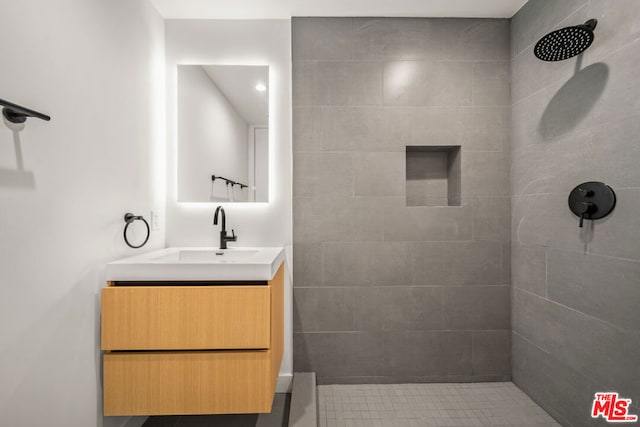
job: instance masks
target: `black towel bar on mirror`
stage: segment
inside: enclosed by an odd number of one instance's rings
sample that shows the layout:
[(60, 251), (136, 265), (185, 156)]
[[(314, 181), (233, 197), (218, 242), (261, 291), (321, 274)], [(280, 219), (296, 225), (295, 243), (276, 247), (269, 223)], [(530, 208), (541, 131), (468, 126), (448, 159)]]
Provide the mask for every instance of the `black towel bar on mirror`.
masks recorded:
[(227, 185), (238, 185), (242, 188), (248, 188), (248, 185), (238, 182), (219, 176), (212, 175), (211, 178), (212, 182), (215, 182), (217, 179), (225, 181)]

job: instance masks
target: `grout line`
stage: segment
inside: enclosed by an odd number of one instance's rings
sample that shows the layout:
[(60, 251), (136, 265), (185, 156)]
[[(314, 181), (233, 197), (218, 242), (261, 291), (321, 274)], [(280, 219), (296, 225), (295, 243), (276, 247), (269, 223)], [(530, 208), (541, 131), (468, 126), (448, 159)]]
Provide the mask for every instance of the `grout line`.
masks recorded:
[(442, 316), (442, 328), (444, 329), (446, 326), (445, 307), (446, 307), (445, 300), (445, 291), (444, 287), (442, 287), (441, 292), (441, 296)]
[(321, 250), (321, 254), (320, 261), (321, 261), (320, 282), (324, 287), (325, 285), (325, 279), (324, 275), (325, 269), (325, 243), (327, 242), (321, 242), (320, 245)]
[(485, 284), (463, 285), (457, 284), (449, 285), (445, 284), (423, 285), (365, 285), (361, 284), (355, 285), (333, 284), (335, 285), (319, 286), (295, 286), (295, 289), (335, 289), (339, 288), (358, 289), (386, 289), (419, 288), (451, 288), (468, 289), (491, 288), (509, 288), (512, 286), (508, 284)]
[(535, 347), (541, 351), (549, 355), (553, 355), (550, 351), (543, 348), (539, 345), (519, 332), (514, 329), (512, 329), (512, 333), (516, 335), (522, 339)]
[(549, 299), (548, 294), (548, 281), (549, 283), (548, 276), (548, 252), (547, 248), (544, 249), (545, 259), (545, 297), (547, 300)]
[(472, 334), (475, 333), (498, 332), (516, 332), (511, 329), (494, 329), (496, 328), (488, 329), (426, 329), (390, 329), (370, 328), (372, 329), (350, 330), (321, 330), (299, 331), (294, 331), (293, 334), (344, 334), (367, 333), (437, 333), (441, 334), (458, 333), (468, 333)]
[(620, 332), (624, 333), (628, 332), (628, 329), (621, 326), (616, 325), (605, 320), (597, 317), (594, 315), (584, 312), (572, 307), (563, 304), (557, 301), (543, 297), (539, 295), (522, 288), (514, 288), (531, 296), (535, 297), (544, 301), (548, 303), (553, 304), (573, 312), (589, 318), (590, 320), (594, 320)]

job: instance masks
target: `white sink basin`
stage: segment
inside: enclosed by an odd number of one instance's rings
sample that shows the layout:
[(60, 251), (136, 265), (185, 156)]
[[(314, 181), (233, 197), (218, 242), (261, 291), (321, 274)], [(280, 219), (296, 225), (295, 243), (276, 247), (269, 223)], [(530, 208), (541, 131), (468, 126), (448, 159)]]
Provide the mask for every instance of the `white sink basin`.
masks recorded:
[(256, 256), (260, 252), (256, 249), (229, 249), (225, 250), (207, 249), (180, 249), (180, 250), (163, 255), (157, 259), (164, 261), (179, 262), (212, 263), (242, 262)]
[(106, 267), (106, 280), (111, 281), (227, 281), (268, 280), (272, 279), (284, 258), (284, 250), (280, 247), (232, 248), (224, 250), (213, 248), (183, 248), (179, 247), (160, 250), (109, 263)]

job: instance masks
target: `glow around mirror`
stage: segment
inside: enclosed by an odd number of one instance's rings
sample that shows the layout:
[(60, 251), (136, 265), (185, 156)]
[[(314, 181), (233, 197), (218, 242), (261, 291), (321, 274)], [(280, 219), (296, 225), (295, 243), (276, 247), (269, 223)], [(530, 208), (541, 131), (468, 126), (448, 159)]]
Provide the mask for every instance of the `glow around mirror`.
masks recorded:
[(221, 65), (178, 65), (178, 103), (177, 113), (178, 159), (177, 176), (178, 202), (200, 203), (251, 202), (267, 202), (269, 197), (269, 143), (268, 139), (269, 81), (269, 66)]

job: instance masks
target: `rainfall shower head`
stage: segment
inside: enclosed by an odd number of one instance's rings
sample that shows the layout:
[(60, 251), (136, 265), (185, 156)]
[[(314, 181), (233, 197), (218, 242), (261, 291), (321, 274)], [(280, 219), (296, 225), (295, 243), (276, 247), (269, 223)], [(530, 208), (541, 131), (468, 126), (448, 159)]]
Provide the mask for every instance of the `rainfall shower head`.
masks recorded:
[(559, 29), (548, 34), (538, 41), (534, 49), (534, 53), (537, 58), (546, 61), (558, 61), (565, 60), (580, 54), (590, 46), (594, 39), (594, 35), (593, 31), (597, 24), (597, 19), (589, 19), (585, 24)]

